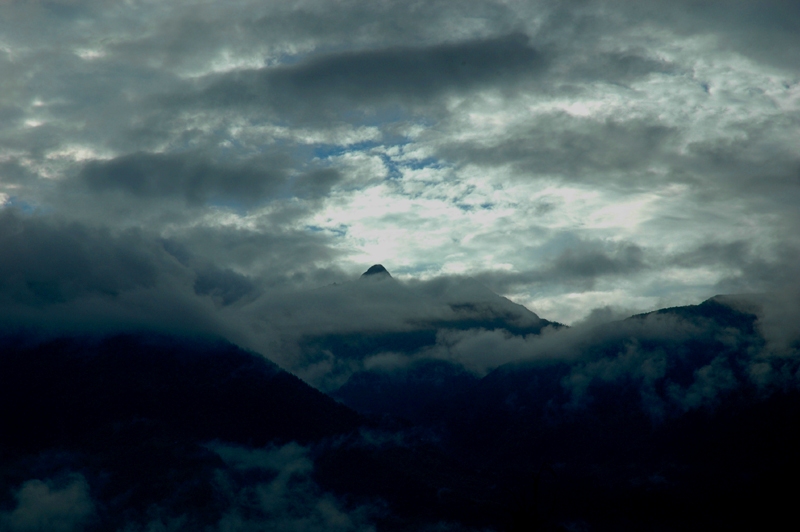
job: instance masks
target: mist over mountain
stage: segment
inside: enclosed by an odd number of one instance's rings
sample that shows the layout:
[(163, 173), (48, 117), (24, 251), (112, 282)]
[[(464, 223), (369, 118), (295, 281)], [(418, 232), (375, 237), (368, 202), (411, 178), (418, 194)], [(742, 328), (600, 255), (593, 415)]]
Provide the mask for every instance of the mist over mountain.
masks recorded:
[(372, 274), (353, 282), (322, 288), (309, 296), (364, 320), (316, 324), (296, 335), (301, 361), (334, 360), (324, 384), (332, 399), (263, 358), (219, 338), (145, 332), (37, 336), (33, 326), (4, 334), (0, 362), (2, 489), (0, 521), (9, 530), (61, 526), (63, 530), (229, 529), (344, 530), (678, 530), (778, 524), (791, 507), (784, 485), (800, 471), (793, 449), (800, 443), (800, 364), (796, 356), (773, 352), (761, 330), (758, 304), (743, 297), (715, 297), (697, 305), (669, 308), (621, 320), (568, 327), (548, 321), (470, 281), (399, 283), (382, 267), (371, 267)]

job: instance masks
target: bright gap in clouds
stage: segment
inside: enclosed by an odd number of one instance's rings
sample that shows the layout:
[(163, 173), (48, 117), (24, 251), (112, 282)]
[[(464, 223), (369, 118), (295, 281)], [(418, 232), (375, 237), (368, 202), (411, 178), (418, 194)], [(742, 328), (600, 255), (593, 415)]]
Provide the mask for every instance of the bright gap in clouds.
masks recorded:
[[(615, 242), (648, 233), (647, 224), (660, 216), (668, 215), (689, 191), (683, 185), (667, 185), (661, 190), (626, 195), (585, 187), (567, 186), (557, 180), (529, 182), (503, 177), (502, 171), (491, 176), (469, 168), (459, 172), (439, 164), (411, 168), (402, 157), (394, 157), (393, 165), (400, 170), (400, 179), (387, 179), (384, 161), (378, 155), (361, 152), (348, 152), (337, 157), (348, 161), (354, 180), (368, 183), (356, 192), (346, 184), (327, 199), (325, 208), (317, 212), (309, 225), (336, 235), (334, 244), (349, 256), (353, 271), (376, 262), (387, 264), (398, 278), (429, 278), (439, 275), (473, 275), (488, 271), (521, 272), (543, 266), (564, 248), (547, 245), (558, 234)], [(605, 290), (563, 295), (563, 287), (541, 286), (533, 290), (512, 290), (503, 294), (553, 320), (572, 323), (584, 317), (593, 307), (610, 305), (637, 310), (651, 309), (662, 303), (690, 303), (695, 294), (670, 299), (664, 294), (647, 296), (627, 294), (612, 282)], [(712, 286), (715, 280), (713, 274), (704, 278), (704, 285)], [(684, 280), (698, 286), (689, 273), (684, 273)], [(367, 181), (369, 175), (384, 175), (383, 179)], [(650, 235), (655, 240), (664, 236), (657, 231)], [(680, 285), (679, 275), (671, 280)]]

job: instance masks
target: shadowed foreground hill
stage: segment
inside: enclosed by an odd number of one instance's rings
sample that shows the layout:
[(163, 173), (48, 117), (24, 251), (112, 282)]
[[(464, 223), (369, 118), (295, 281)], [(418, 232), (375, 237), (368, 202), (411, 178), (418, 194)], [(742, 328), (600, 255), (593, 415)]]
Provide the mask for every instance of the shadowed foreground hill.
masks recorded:
[[(3, 339), (0, 365), (0, 530), (18, 531), (56, 526), (61, 530), (266, 530), (371, 530), (377, 524), (381, 530), (412, 530), (441, 520), (492, 523), (504, 508), (480, 503), (485, 482), (421, 437), (384, 430), (263, 358), (220, 340), (205, 340), (155, 335), (128, 334), (101, 338), (67, 337), (40, 342), (18, 337)], [(442, 488), (453, 495), (442, 500), (436, 496)]]
[(39, 446), (70, 445), (110, 427), (142, 420), (163, 425), (171, 434), (201, 439), (214, 439), (251, 445), (291, 441), (304, 443), (355, 429), (361, 422), (359, 416), (261, 357), (244, 351), (223, 341), (207, 341), (157, 336), (120, 335), (108, 338), (63, 338), (27, 347), (21, 342), (5, 346), (0, 362), (0, 399), (3, 405), (17, 405), (21, 408), (4, 408), (0, 415), (4, 426), (13, 428), (1, 443), (6, 450), (33, 450)]
[[(0, 530), (59, 530), (356, 531), (698, 530), (776, 527), (793, 512), (791, 484), (800, 473), (800, 399), (797, 356), (768, 351), (756, 315), (716, 297), (699, 305), (667, 309), (593, 327), (514, 327), (520, 320), (490, 317), (422, 323), (420, 329), (320, 336), (315, 341), (342, 358), (382, 357), (386, 351), (407, 357), (406, 364), (366, 366), (334, 393), (347, 407), (256, 355), (222, 341), (132, 334), (100, 338), (74, 337), (37, 342), (17, 337), (3, 339), (0, 365)], [(469, 338), (507, 341), (522, 353), (484, 375), (430, 348), (430, 342), (465, 332)], [(369, 283), (382, 290), (388, 280)]]
[[(207, 443), (243, 449), (275, 449), (309, 443), (357, 429), (363, 422), (360, 416), (262, 358), (222, 341), (139, 335), (123, 335), (105, 338), (64, 338), (38, 343), (17, 339), (5, 340), (0, 358), (0, 490), (0, 530), (49, 529), (48, 522), (66, 521), (58, 530), (113, 530), (175, 520), (185, 529), (216, 524), (232, 509), (240, 491), (251, 489), (255, 481), (273, 478), (283, 465), (255, 469), (257, 477), (238, 481), (225, 477), (238, 469), (227, 466), (223, 454)], [(84, 508), (77, 517), (63, 508)], [(295, 460), (308, 460), (296, 452)]]

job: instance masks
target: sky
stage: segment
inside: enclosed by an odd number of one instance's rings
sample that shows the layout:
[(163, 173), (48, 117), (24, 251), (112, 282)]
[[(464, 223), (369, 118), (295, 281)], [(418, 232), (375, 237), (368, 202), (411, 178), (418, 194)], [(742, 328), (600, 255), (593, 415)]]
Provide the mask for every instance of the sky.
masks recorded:
[(783, 1), (397, 1), (5, 1), (0, 2), (0, 308), (4, 320), (38, 320), (52, 324), (153, 324), (219, 333), (264, 351), (271, 340), (251, 340), (273, 325), (252, 318), (317, 312), (319, 289), (352, 281), (372, 264), (382, 263), (399, 282), (474, 281), (552, 321), (575, 325), (603, 311), (614, 316), (700, 302), (716, 294), (761, 293), (793, 294), (787, 304), (797, 303), (800, 205), (800, 5)]

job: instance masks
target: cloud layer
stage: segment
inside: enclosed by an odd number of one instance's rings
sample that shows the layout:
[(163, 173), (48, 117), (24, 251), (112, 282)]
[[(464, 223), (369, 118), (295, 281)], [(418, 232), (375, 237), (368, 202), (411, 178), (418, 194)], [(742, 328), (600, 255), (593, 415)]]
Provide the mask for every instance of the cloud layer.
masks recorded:
[[(53, 331), (146, 329), (211, 332), (256, 350), (320, 386), (337, 386), (364, 366), (400, 364), (398, 353), (380, 352), (378, 333), (406, 335), (417, 348), (464, 355), (460, 363), (479, 375), (534, 352), (531, 324), (518, 324), (514, 332), (487, 324), (531, 318), (473, 288), (468, 277), (533, 310), (544, 319), (571, 324), (704, 300), (718, 293), (761, 293), (759, 323), (774, 353), (794, 350), (798, 278), (800, 74), (791, 52), (798, 44), (800, 12), (785, 2), (736, 2), (726, 7), (683, 2), (493, 2), (305, 2), (288, 6), (273, 2), (87, 2), (6, 2), (0, 28), (0, 309), (5, 328), (43, 327)], [(373, 334), (367, 357), (338, 357), (323, 346), (332, 335)], [(402, 289), (351, 284), (360, 273), (377, 261), (387, 265)]]

